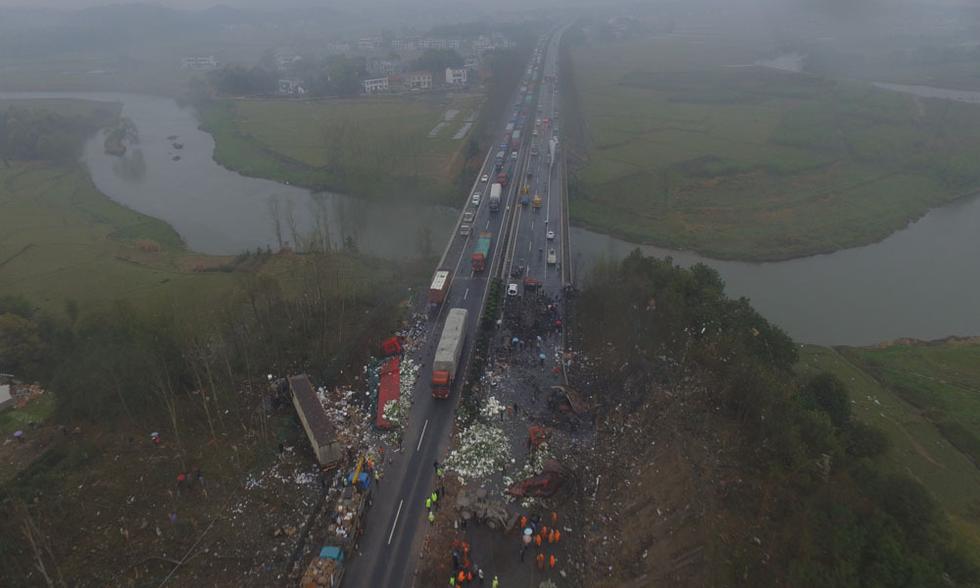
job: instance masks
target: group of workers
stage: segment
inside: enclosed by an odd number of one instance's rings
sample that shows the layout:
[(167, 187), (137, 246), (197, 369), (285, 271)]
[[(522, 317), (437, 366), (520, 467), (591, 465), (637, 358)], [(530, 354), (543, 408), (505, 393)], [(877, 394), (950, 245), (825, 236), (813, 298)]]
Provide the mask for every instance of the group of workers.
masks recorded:
[(438, 461), (434, 461), (433, 466), (440, 484), (438, 488), (433, 489), (429, 496), (426, 499), (425, 504), (427, 512), (427, 518), (430, 524), (435, 522), (435, 511), (438, 506), (438, 501), (445, 491), (441, 483), (444, 476), (444, 469)]
[(533, 543), (538, 552), (535, 559), (538, 569), (553, 569), (557, 566), (558, 560), (554, 551), (549, 556), (546, 552), (549, 548), (553, 549), (561, 540), (561, 532), (558, 526), (558, 515), (555, 511), (550, 516), (550, 526), (543, 521), (540, 515), (535, 515), (529, 518), (526, 514), (520, 516), (520, 526), (522, 533), (521, 561), (523, 561), (527, 549)]
[[(483, 569), (475, 565), (469, 558), (470, 550), (470, 544), (464, 540), (458, 538), (454, 540), (452, 545), (453, 573), (450, 578), (449, 585), (454, 587), (472, 583), (477, 580), (481, 586), (484, 585), (485, 577)], [(499, 588), (499, 578), (495, 575), (492, 580), (491, 584), (491, 588)]]

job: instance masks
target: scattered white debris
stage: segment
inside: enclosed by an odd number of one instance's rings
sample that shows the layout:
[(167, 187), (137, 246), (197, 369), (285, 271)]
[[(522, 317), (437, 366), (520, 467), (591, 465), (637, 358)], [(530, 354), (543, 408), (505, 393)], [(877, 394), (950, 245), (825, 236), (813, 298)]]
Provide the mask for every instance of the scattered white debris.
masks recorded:
[(488, 424), (478, 423), (459, 433), (459, 447), (451, 451), (445, 462), (445, 467), (449, 470), (455, 472), (464, 478), (485, 478), (500, 470), (510, 459), (509, 443), (502, 429)]

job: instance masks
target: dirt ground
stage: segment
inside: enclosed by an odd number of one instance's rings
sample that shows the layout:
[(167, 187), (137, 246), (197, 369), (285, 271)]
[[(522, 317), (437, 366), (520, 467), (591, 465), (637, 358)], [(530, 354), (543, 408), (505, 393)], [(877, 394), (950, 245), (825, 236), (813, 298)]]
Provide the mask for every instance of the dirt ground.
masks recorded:
[[(31, 548), (21, 526), (26, 519), (36, 525), (35, 541), (45, 553), (46, 572), (53, 577), (63, 576), (76, 586), (137, 586), (158, 584), (169, 575), (174, 586), (187, 584), (262, 586), (273, 584), (284, 572), (306, 513), (310, 512), (322, 486), (310, 451), (298, 449), (301, 433), (288, 406), (280, 406), (269, 415), (268, 434), (242, 433), (239, 424), (229, 422), (213, 439), (195, 423), (182, 427), (179, 442), (162, 422), (152, 430), (134, 426), (111, 430), (92, 427), (42, 428), (18, 448), (35, 453), (34, 460), (2, 487), (2, 503), (6, 516), (0, 527), (5, 580), (15, 585), (37, 585), (42, 579), (32, 563)], [(152, 443), (149, 432), (160, 432), (161, 444)], [(178, 474), (185, 473), (185, 481), (178, 482)], [(277, 439), (284, 439), (281, 453)]]

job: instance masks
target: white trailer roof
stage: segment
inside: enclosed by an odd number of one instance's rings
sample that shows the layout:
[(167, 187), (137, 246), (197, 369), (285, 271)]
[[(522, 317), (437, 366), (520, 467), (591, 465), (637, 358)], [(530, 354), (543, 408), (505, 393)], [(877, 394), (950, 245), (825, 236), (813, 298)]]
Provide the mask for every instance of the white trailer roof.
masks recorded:
[(441, 290), (444, 288), (449, 277), (449, 270), (439, 270), (435, 273), (430, 289), (435, 290)]

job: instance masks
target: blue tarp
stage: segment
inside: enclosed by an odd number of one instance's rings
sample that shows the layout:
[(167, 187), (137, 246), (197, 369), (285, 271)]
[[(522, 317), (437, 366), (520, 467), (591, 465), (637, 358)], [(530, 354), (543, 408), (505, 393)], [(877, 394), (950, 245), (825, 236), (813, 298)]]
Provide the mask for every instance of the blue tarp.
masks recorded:
[(342, 550), (338, 547), (332, 546), (324, 546), (320, 552), (320, 558), (327, 559), (331, 559), (339, 561), (343, 561), (343, 554)]

